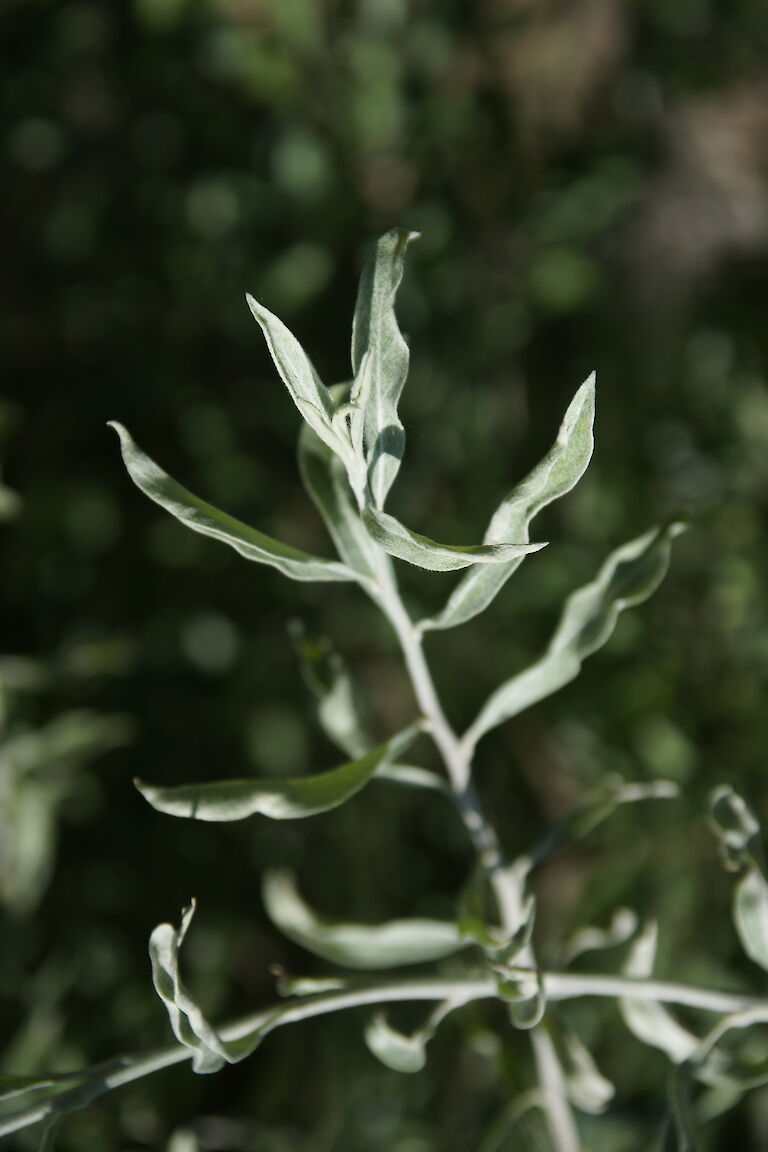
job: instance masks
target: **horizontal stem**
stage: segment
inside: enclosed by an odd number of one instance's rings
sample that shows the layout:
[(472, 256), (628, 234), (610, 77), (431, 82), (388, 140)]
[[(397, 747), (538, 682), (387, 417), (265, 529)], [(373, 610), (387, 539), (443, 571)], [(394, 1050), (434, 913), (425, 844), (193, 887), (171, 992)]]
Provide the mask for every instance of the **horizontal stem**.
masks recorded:
[[(238, 1040), (261, 1027), (271, 1030), (281, 1026), (344, 1009), (390, 1002), (451, 1000), (457, 1006), (478, 1000), (497, 998), (497, 987), (495, 981), (474, 979), (424, 979), (402, 982), (384, 982), (310, 996), (263, 1010), (223, 1027), (219, 1032), (224, 1041)], [(620, 997), (677, 1004), (710, 1012), (727, 1014), (756, 1010), (768, 1014), (768, 1000), (663, 981), (621, 976), (544, 972), (541, 977), (547, 999), (554, 1001), (594, 996), (611, 998)], [(121, 1067), (100, 1075), (83, 1104), (105, 1092), (192, 1058), (192, 1048), (177, 1045), (140, 1057), (126, 1057)], [(61, 1109), (61, 1095), (39, 1101), (0, 1120), (0, 1137), (40, 1122)]]

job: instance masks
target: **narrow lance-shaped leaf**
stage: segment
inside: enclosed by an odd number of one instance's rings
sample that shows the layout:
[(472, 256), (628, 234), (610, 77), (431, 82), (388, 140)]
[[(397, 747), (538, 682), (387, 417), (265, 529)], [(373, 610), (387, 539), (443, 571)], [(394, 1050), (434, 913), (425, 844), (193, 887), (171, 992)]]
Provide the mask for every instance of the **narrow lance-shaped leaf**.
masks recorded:
[(424, 536), (411, 531), (391, 515), (369, 507), (363, 511), (363, 520), (371, 536), (389, 554), (423, 569), (434, 571), (453, 571), (475, 564), (500, 564), (518, 556), (538, 551), (546, 545), (542, 543), (511, 543), (461, 546), (440, 544)]
[[(697, 1037), (681, 1026), (665, 1006), (658, 1002), (621, 997), (619, 1001), (620, 1010), (628, 1029), (642, 1042), (663, 1051), (674, 1064), (681, 1064), (692, 1056), (699, 1044)], [(657, 944), (657, 925), (651, 921), (645, 928), (632, 945), (624, 970), (624, 975), (645, 979), (652, 976)]]
[(356, 380), (351, 399), (358, 407), (363, 426), (369, 485), (376, 506), (382, 508), (400, 466), (404, 450), (405, 433), (398, 412), (398, 402), (408, 374), (409, 350), (397, 323), (394, 306), (396, 293), (403, 275), (407, 245), (419, 234), (403, 230), (392, 230), (379, 239), (375, 252), (363, 267), (353, 319), (352, 348), (352, 367)]
[(663, 528), (655, 529), (624, 545), (609, 556), (594, 581), (572, 594), (566, 602), (557, 628), (543, 657), (537, 662), (505, 683), (491, 695), (465, 737), (467, 744), (472, 747), (485, 733), (553, 693), (576, 677), (584, 659), (603, 645), (611, 636), (620, 612), (647, 599), (657, 588), (668, 568), (672, 540), (683, 528), (673, 523)]
[[(338, 458), (308, 426), (304, 426), (300, 434), (298, 456), (300, 473), (304, 486), (323, 519), (341, 559), (367, 582), (369, 591), (373, 589), (375, 582), (373, 559), (376, 547), (362, 522), (351, 492), (344, 468)], [(335, 396), (341, 396), (348, 390), (343, 386), (336, 386), (332, 391)]]
[(743, 947), (749, 957), (763, 968), (768, 970), (768, 881), (759, 824), (754, 814), (744, 800), (728, 786), (721, 786), (712, 793), (710, 804), (712, 824), (720, 840), (724, 861), (729, 870), (741, 872), (734, 889), (733, 906), (733, 919)]
[(401, 966), (435, 960), (452, 954), (467, 946), (456, 925), (449, 922), (417, 918), (396, 920), (377, 925), (339, 922), (318, 915), (310, 909), (298, 893), (293, 876), (284, 870), (266, 873), (263, 884), (263, 897), (267, 913), (272, 921), (287, 937), (318, 956), (345, 967), (360, 969), (376, 969)]
[[(592, 454), (595, 395), (594, 372), (579, 389), (566, 412), (555, 443), (546, 456), (502, 502), (492, 518), (483, 540), (484, 544), (497, 544), (508, 540), (528, 542), (530, 523), (542, 509), (571, 490), (585, 472)], [(444, 609), (435, 616), (422, 621), (419, 626), (421, 630), (448, 629), (472, 619), (487, 607), (525, 558), (521, 555), (494, 567), (473, 568), (464, 574), (450, 596)]]
[(321, 381), (316, 370), (299, 342), (286, 326), (266, 308), (247, 293), (246, 299), (252, 314), (261, 327), (271, 355), (280, 376), (305, 421), (326, 444), (347, 463), (351, 454), (351, 448), (343, 428), (334, 418), (336, 414), (336, 406), (330, 392)]
[(247, 559), (270, 565), (293, 579), (305, 581), (345, 581), (357, 579), (355, 573), (343, 564), (313, 556), (274, 539), (239, 521), (202, 500), (180, 485), (139, 449), (126, 429), (113, 421), (112, 426), (119, 435), (124, 462), (133, 481), (142, 492), (192, 530), (228, 544)]
[(393, 1070), (405, 1073), (415, 1073), (421, 1071), (426, 1063), (426, 1046), (435, 1034), (440, 1024), (450, 1012), (460, 1005), (449, 1000), (438, 1005), (431, 1014), (423, 1027), (410, 1035), (404, 1034), (394, 1029), (388, 1022), (384, 1013), (377, 1013), (371, 1020), (365, 1030), (364, 1037), (369, 1050), (386, 1066)]
[(339, 806), (365, 786), (381, 766), (397, 758), (412, 742), (420, 730), (418, 723), (401, 732), (362, 757), (325, 772), (299, 778), (258, 780), (244, 779), (162, 788), (136, 781), (137, 788), (156, 810), (172, 815), (214, 822), (239, 820), (258, 814), (274, 819), (292, 819), (312, 816)]
[(208, 1022), (199, 1007), (187, 991), (181, 979), (179, 969), (179, 951), (195, 911), (195, 902), (182, 913), (181, 924), (178, 929), (167, 923), (157, 926), (151, 934), (149, 945), (153, 981), (156, 991), (165, 1004), (174, 1034), (181, 1043), (193, 1050), (192, 1065), (195, 1072), (212, 1074), (228, 1063), (235, 1063), (249, 1055), (257, 1046), (265, 1032), (265, 1028), (259, 1028), (238, 1040), (225, 1042)]
[(561, 963), (564, 968), (572, 963), (576, 958), (586, 952), (616, 947), (628, 942), (637, 930), (638, 924), (637, 914), (631, 909), (622, 907), (615, 911), (607, 928), (603, 929), (591, 926), (576, 931), (566, 942), (562, 951)]

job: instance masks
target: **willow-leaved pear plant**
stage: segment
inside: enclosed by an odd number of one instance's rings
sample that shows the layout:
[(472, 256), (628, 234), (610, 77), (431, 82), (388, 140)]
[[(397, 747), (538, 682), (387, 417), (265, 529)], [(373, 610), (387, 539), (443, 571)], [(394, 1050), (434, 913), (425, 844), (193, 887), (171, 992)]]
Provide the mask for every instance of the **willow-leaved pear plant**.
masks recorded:
[[(210, 1073), (247, 1057), (277, 1027), (348, 1008), (369, 1006), (371, 1014), (361, 1036), (373, 1056), (399, 1072), (417, 1074), (429, 1058), (428, 1045), (447, 1016), (476, 1000), (502, 1003), (508, 1027), (529, 1033), (532, 1053), (531, 1090), (511, 1109), (541, 1108), (553, 1152), (580, 1152), (583, 1116), (608, 1110), (615, 1091), (582, 1039), (560, 1018), (559, 1002), (587, 997), (614, 998), (633, 1039), (663, 1052), (671, 1068), (665, 1148), (697, 1148), (697, 1092), (718, 1089), (728, 1105), (768, 1077), (768, 1061), (757, 1066), (738, 1039), (745, 1030), (768, 1020), (768, 998), (660, 980), (653, 975), (659, 927), (620, 907), (607, 927), (584, 926), (562, 942), (560, 969), (542, 969), (535, 951), (536, 870), (552, 853), (588, 833), (622, 804), (668, 799), (678, 791), (671, 782), (634, 783), (611, 774), (538, 844), (521, 844), (508, 856), (480, 804), (472, 781), (476, 750), (483, 735), (562, 688), (577, 676), (584, 660), (608, 642), (621, 612), (641, 604), (662, 582), (680, 524), (665, 523), (615, 547), (591, 580), (568, 596), (545, 652), (494, 690), (464, 734), (452, 727), (437, 696), (424, 646), (429, 632), (463, 625), (488, 607), (524, 560), (545, 546), (530, 539), (532, 522), (548, 504), (566, 495), (584, 474), (593, 452), (594, 375), (575, 392), (549, 453), (501, 500), (476, 544), (439, 543), (384, 510), (404, 456), (405, 432), (398, 410), (410, 354), (396, 317), (395, 302), (413, 232), (391, 231), (380, 239), (362, 274), (352, 329), (351, 383), (325, 385), (295, 336), (265, 306), (247, 297), (280, 376), (303, 420), (299, 438), (299, 473), (339, 555), (316, 557), (250, 527), (189, 492), (140, 449), (126, 429), (115, 423), (127, 472), (142, 492), (188, 527), (298, 581), (346, 581), (359, 586), (394, 629), (418, 709), (405, 730), (372, 739), (355, 680), (339, 654), (297, 627), (292, 634), (321, 728), (340, 751), (338, 765), (276, 779), (216, 779), (204, 784), (135, 782), (147, 802), (163, 814), (201, 821), (306, 819), (345, 803), (375, 780), (429, 791), (437, 804), (454, 803), (478, 860), (449, 920), (398, 918), (379, 924), (334, 921), (305, 903), (298, 878), (282, 870), (263, 876), (263, 904), (274, 925), (291, 940), (341, 971), (315, 979), (280, 977), (278, 1003), (222, 1028), (210, 1023), (180, 974), (180, 953), (196, 907), (192, 902), (175, 926), (161, 923), (150, 935), (152, 977), (177, 1042), (165, 1050), (55, 1076), (0, 1078), (0, 1136), (40, 1122), (48, 1149), (65, 1114), (111, 1089), (186, 1059), (197, 1073)], [(750, 960), (768, 970), (768, 880), (759, 827), (751, 809), (731, 788), (720, 788), (712, 796), (711, 817), (728, 868), (737, 874), (733, 906), (736, 933)], [(430, 571), (463, 571), (441, 610), (427, 619), (415, 621), (400, 595), (393, 558)], [(394, 1027), (385, 1006), (411, 1001), (425, 1004), (424, 1024), (406, 1035)], [(436, 773), (411, 761), (416, 736), (426, 733), (436, 745), (445, 771)], [(605, 949), (618, 956), (611, 972), (572, 970), (575, 957)], [(709, 1030), (701, 1035), (676, 1018), (674, 1005), (699, 1009), (713, 1018)]]

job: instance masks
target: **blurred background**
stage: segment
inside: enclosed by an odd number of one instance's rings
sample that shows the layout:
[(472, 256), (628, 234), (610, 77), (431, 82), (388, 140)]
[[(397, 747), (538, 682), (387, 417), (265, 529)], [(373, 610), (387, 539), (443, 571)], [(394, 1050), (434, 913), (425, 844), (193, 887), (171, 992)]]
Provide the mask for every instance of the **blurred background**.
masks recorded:
[[(511, 854), (522, 851), (609, 773), (679, 782), (683, 800), (626, 807), (541, 872), (540, 956), (553, 963), (576, 927), (607, 923), (619, 904), (660, 919), (660, 973), (701, 983), (757, 991), (762, 977), (740, 954), (729, 917), (729, 888), (703, 817), (712, 785), (734, 782), (766, 817), (768, 403), (765, 308), (768, 276), (768, 12), (763, 0), (346, 0), (7, 0), (2, 12), (2, 205), (0, 454), (3, 466), (0, 819), (0, 1061), (7, 1072), (65, 1068), (168, 1042), (167, 1016), (151, 988), (145, 942), (195, 894), (200, 906), (186, 952), (188, 979), (214, 1020), (249, 1011), (274, 998), (273, 963), (305, 975), (329, 970), (280, 938), (262, 914), (259, 877), (268, 865), (290, 865), (316, 908), (339, 917), (450, 916), (471, 860), (453, 813), (429, 797), (376, 782), (347, 806), (313, 821), (203, 825), (159, 816), (132, 789), (133, 775), (164, 784), (229, 776), (297, 774), (333, 766), (338, 756), (318, 731), (286, 627), (292, 618), (335, 641), (362, 684), (377, 732), (401, 725), (414, 711), (390, 634), (354, 589), (295, 584), (179, 527), (130, 485), (106, 420), (119, 418), (172, 474), (220, 507), (291, 543), (329, 556), (331, 547), (294, 467), (298, 418), (242, 298), (247, 289), (281, 316), (304, 343), (327, 384), (348, 378), (350, 318), (360, 265), (376, 235), (395, 224), (421, 231), (398, 303), (413, 362), (401, 409), (409, 440), (390, 510), (438, 540), (477, 540), (498, 500), (547, 450), (576, 387), (594, 367), (598, 374), (597, 450), (587, 478), (535, 525), (550, 547), (526, 562), (483, 619), (428, 640), (449, 714), (463, 727), (496, 684), (537, 655), (569, 590), (591, 578), (608, 550), (671, 514), (690, 521), (662, 590), (622, 623), (578, 681), (484, 740), (477, 784)], [(535, 1115), (511, 1129), (505, 1110), (532, 1083), (528, 1043), (489, 1005), (452, 1017), (433, 1043), (426, 1073), (410, 1078), (385, 1070), (362, 1045), (363, 1015), (327, 1018), (277, 1032), (247, 1063), (205, 1079), (179, 1067), (115, 1093), (67, 1120), (58, 1141), (62, 1152), (193, 1148), (251, 1152), (546, 1152)], [(583, 1124), (590, 1152), (654, 1149), (665, 1111), (665, 1059), (629, 1038), (612, 1004), (582, 1004), (569, 1015), (618, 1089), (609, 1115)], [(759, 1092), (702, 1131), (705, 1150), (768, 1147), (768, 1096)], [(449, 594), (451, 576), (401, 573), (414, 612), (435, 611)], [(33, 1150), (39, 1135), (27, 1131), (7, 1146)]]

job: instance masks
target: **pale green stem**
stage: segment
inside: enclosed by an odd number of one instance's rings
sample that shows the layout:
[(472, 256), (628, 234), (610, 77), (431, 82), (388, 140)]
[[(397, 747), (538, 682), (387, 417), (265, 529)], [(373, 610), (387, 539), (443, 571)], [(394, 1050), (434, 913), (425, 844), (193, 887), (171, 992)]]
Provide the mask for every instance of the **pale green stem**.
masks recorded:
[[(457, 1006), (484, 999), (497, 999), (498, 991), (496, 981), (484, 979), (423, 979), (404, 982), (378, 982), (292, 1000), (257, 1012), (219, 1029), (220, 1038), (228, 1042), (243, 1038), (261, 1027), (270, 1030), (317, 1016), (355, 1007), (401, 1001), (448, 1001)], [(657, 980), (618, 976), (545, 972), (541, 976), (547, 1000), (556, 1001), (594, 996), (613, 999), (626, 996), (641, 1000), (677, 1004), (714, 1013), (749, 1014), (749, 1022), (768, 1022), (768, 1001), (752, 997)], [(191, 1058), (194, 1050), (184, 1045), (176, 1045), (142, 1056), (133, 1056), (111, 1062), (109, 1070), (100, 1073), (77, 1106), (83, 1106), (99, 1095)], [(32, 1104), (0, 1119), (0, 1137), (38, 1123), (64, 1108), (68, 1091), (65, 1086), (63, 1092)], [(76, 1083), (74, 1092), (82, 1090)]]
[[(422, 636), (404, 607), (389, 560), (379, 549), (378, 577), (380, 605), (392, 624), (398, 638), (417, 701), (445, 765), (456, 805), (493, 887), (504, 928), (510, 934), (518, 927), (521, 913), (516, 885), (506, 869), (504, 856), (495, 831), (484, 815), (471, 780), (473, 746), (459, 739), (445, 716), (423, 651)], [(545, 1025), (532, 1029), (531, 1039), (548, 1127), (555, 1152), (579, 1152), (580, 1146), (576, 1124), (565, 1089), (564, 1077), (555, 1049)], [(535, 955), (530, 945), (521, 959), (526, 964), (535, 968)]]

